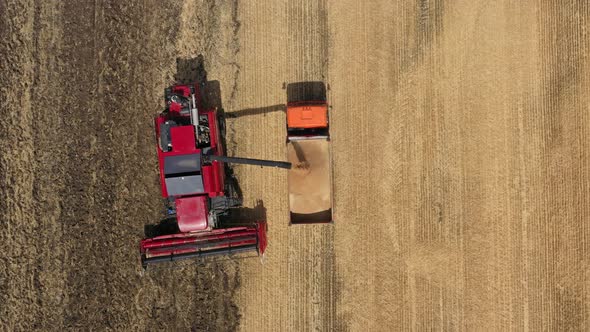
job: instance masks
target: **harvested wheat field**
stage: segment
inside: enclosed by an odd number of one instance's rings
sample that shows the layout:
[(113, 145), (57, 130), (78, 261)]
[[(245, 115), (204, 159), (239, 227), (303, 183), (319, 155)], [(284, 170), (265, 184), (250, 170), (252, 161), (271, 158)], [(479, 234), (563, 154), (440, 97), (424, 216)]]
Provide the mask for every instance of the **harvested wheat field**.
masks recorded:
[[(0, 1), (0, 243), (0, 331), (50, 330), (285, 331), (499, 330), (590, 330), (590, 5), (585, 1), (384, 0), (222, 1)], [(219, 89), (218, 101), (228, 114), (228, 155), (285, 160), (285, 87), (292, 82), (325, 82), (330, 109), (334, 189), (333, 225), (290, 225), (286, 171), (237, 165), (235, 169), (247, 205), (268, 222), (269, 247), (263, 259), (226, 257), (159, 266), (142, 272), (137, 249), (146, 223), (154, 223), (163, 215), (153, 134), (153, 116), (163, 108), (163, 89), (171, 83), (205, 74)]]

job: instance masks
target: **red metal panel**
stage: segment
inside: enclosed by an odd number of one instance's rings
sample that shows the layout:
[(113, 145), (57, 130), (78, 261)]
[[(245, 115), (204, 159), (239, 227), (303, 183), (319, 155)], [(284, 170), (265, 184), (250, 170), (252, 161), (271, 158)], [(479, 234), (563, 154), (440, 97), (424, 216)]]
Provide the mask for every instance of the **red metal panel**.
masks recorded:
[(260, 255), (264, 254), (265, 250), (267, 246), (266, 227), (266, 224), (259, 221), (256, 225), (257, 234), (258, 246), (258, 251)]
[(218, 196), (223, 195), (223, 182), (219, 180), (223, 175), (223, 169), (217, 161), (213, 161), (211, 165), (207, 165), (202, 167), (202, 174), (205, 191), (208, 193), (209, 197), (214, 197)]
[(210, 165), (203, 165), (202, 168), (201, 173), (202, 175), (205, 192), (209, 194), (215, 191), (215, 189), (213, 185), (213, 172), (213, 167)]
[(220, 139), (217, 127), (217, 112), (214, 110), (207, 110), (203, 112), (206, 113), (208, 118), (209, 125), (211, 136), (210, 134), (210, 139), (211, 147), (217, 151), (217, 152), (221, 153), (218, 148), (219, 143)]
[(172, 146), (175, 152), (182, 153), (192, 152), (195, 151), (196, 144), (194, 126), (177, 126), (170, 129), (171, 136)]
[(175, 199), (177, 220), (179, 228), (181, 232), (190, 232), (203, 230), (207, 229), (208, 225), (207, 214), (208, 216), (207, 201), (206, 196), (189, 196)]
[(172, 92), (176, 94), (183, 95), (181, 96), (188, 97), (190, 94), (190, 87), (186, 85), (177, 85), (172, 88)]
[[(213, 161), (212, 164), (212, 190), (209, 192), (211, 197), (219, 196), (223, 195), (225, 176), (224, 162)], [(218, 127), (217, 116), (217, 110), (211, 110), (207, 113), (209, 122), (211, 137), (211, 145), (216, 155), (223, 155), (223, 147), (221, 143), (221, 139)]]
[(213, 172), (212, 181), (213, 185), (212, 186), (213, 190), (209, 193), (210, 197), (220, 196), (224, 195), (223, 180), (224, 172), (223, 167), (223, 163), (217, 161), (213, 161), (212, 164), (212, 168)]
[(181, 104), (173, 102), (169, 104), (168, 108), (170, 113), (177, 114), (179, 115), (182, 108)]
[(164, 164), (164, 152), (161, 150), (159, 141), (160, 133), (160, 127), (167, 119), (161, 114), (155, 118), (156, 145), (157, 149), (160, 178), (161, 193), (164, 198), (168, 197), (167, 189), (165, 183), (165, 175), (163, 170)]

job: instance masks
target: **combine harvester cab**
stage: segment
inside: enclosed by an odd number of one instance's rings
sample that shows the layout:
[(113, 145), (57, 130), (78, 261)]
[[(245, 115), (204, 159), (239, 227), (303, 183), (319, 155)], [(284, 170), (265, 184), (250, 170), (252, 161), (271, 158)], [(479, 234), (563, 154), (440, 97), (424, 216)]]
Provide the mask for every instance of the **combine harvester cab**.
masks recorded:
[(165, 92), (166, 109), (155, 118), (155, 128), (162, 198), (167, 200), (168, 216), (157, 225), (146, 225), (146, 238), (141, 241), (140, 248), (141, 261), (144, 268), (149, 264), (222, 254), (229, 254), (248, 251), (257, 251), (260, 255), (264, 253), (267, 243), (265, 221), (249, 222), (237, 221), (240, 227), (228, 227), (237, 223), (233, 220), (228, 220), (231, 209), (242, 207), (240, 197), (232, 197), (231, 181), (226, 181), (227, 176), (225, 163), (237, 163), (286, 168), (290, 168), (290, 163), (241, 158), (224, 157), (222, 142), (224, 119), (216, 109), (203, 109), (201, 101), (201, 93), (199, 84), (170, 86)]
[(287, 159), (293, 166), (288, 173), (288, 181), (290, 216), (290, 224), (327, 223), (332, 222), (332, 170), (328, 106), (325, 101), (302, 101), (287, 103)]

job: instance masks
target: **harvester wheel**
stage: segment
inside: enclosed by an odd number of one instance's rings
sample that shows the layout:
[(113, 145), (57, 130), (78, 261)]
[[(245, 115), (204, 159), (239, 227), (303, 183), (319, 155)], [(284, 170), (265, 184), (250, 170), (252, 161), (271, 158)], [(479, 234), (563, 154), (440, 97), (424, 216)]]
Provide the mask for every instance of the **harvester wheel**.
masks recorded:
[(225, 113), (223, 109), (221, 108), (220, 107), (217, 111), (217, 117), (219, 129), (220, 136), (221, 136), (223, 141), (225, 141), (226, 133), (226, 128)]
[(227, 213), (229, 209), (233, 208), (242, 207), (242, 200), (238, 198), (225, 196), (211, 198), (210, 210), (215, 211), (218, 215), (222, 215)]
[(226, 169), (225, 188), (225, 194), (227, 197), (234, 198), (240, 200), (243, 198), (242, 193), (237, 180), (230, 166), (226, 165)]

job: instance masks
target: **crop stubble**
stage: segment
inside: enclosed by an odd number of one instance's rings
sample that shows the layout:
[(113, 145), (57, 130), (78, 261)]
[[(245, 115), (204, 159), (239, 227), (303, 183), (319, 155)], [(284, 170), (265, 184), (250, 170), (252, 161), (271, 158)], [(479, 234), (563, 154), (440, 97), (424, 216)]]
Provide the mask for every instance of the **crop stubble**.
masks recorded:
[[(496, 329), (588, 329), (590, 316), (588, 280), (590, 170), (588, 137), (590, 104), (589, 31), (590, 7), (584, 0), (559, 3), (548, 1), (341, 1), (232, 1), (51, 3), (39, 1), (0, 2), (0, 115), (0, 210), (1, 226), (0, 321), (5, 329), (107, 328), (120, 329), (202, 329), (285, 330)], [(230, 154), (258, 158), (285, 159), (284, 82), (323, 81), (329, 84), (334, 166), (335, 225), (288, 226), (286, 175), (282, 170), (235, 167), (249, 207), (263, 201), (269, 226), (270, 245), (262, 266), (258, 260), (231, 260), (182, 265), (175, 269), (156, 269), (141, 277), (135, 249), (143, 223), (155, 221), (161, 214), (150, 118), (161, 106), (162, 89), (174, 79), (176, 58), (191, 58), (202, 52), (210, 79), (219, 80), (224, 108), (238, 117), (228, 119)]]

